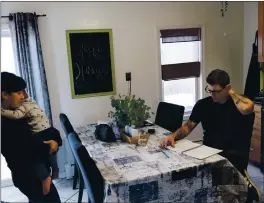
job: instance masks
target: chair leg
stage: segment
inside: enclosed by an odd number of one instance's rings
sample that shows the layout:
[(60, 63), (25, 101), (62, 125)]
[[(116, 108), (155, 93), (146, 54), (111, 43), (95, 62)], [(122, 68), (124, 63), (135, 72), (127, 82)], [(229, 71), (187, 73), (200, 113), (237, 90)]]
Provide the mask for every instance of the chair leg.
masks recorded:
[(82, 201), (83, 192), (84, 186), (84, 182), (82, 177), (79, 177), (79, 184), (80, 182), (79, 186), (79, 190), (78, 203), (81, 203)]
[(77, 189), (77, 186), (76, 188), (79, 177), (77, 165), (76, 160), (74, 166), (74, 170), (73, 185), (73, 190)]
[[(83, 181), (81, 172), (78, 166), (77, 167), (77, 174), (79, 186), (80, 189), (81, 179)], [(84, 186), (83, 185), (83, 187), (84, 187)]]

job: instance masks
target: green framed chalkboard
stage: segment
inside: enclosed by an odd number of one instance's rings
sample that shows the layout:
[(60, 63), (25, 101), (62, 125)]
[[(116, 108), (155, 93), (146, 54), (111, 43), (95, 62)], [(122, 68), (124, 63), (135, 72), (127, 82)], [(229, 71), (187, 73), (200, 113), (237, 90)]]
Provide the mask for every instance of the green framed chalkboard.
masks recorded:
[(113, 44), (112, 33), (112, 29), (91, 29), (87, 30), (66, 30), (67, 49), (69, 66), (72, 99), (80, 98), (111, 95), (116, 95), (115, 72), (114, 67)]

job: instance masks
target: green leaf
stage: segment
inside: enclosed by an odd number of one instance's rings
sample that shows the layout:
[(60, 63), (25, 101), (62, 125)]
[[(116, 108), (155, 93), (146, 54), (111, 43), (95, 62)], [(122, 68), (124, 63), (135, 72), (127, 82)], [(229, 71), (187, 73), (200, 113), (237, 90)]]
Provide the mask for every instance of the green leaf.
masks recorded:
[(145, 100), (140, 98), (136, 98), (135, 94), (131, 96), (125, 95), (120, 95), (120, 93), (118, 98), (111, 97), (111, 105), (114, 109), (116, 111), (112, 111), (108, 113), (108, 117), (109, 116), (115, 119), (119, 124), (119, 126), (123, 126), (129, 124), (138, 126), (142, 125), (144, 121), (150, 118), (150, 113), (154, 115), (154, 113), (149, 111), (151, 108), (145, 104)]

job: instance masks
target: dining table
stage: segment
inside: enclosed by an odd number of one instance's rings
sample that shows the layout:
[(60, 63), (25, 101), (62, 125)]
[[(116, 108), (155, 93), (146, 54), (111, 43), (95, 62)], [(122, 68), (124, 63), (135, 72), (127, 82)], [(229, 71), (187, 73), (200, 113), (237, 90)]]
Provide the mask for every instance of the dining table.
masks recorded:
[(142, 130), (155, 129), (155, 133), (150, 135), (146, 146), (130, 144), (121, 140), (114, 142), (103, 142), (95, 138), (95, 133), (96, 124), (88, 124), (76, 127), (75, 129), (90, 156), (94, 161), (102, 176), (105, 182), (104, 195), (104, 202), (130, 202), (134, 203), (149, 202), (193, 202), (197, 203), (206, 202), (224, 202), (222, 203), (246, 202), (247, 196), (247, 183), (239, 171), (225, 158), (217, 154), (201, 160), (186, 155), (172, 150), (166, 150), (166, 157), (164, 154), (164, 149), (159, 148), (161, 141), (168, 135), (168, 131), (156, 125), (142, 128)]

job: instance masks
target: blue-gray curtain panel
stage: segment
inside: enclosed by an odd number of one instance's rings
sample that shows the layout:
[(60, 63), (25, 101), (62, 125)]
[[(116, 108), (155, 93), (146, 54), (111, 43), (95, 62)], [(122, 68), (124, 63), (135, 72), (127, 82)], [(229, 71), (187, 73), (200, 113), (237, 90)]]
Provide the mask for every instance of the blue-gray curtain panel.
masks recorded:
[(52, 126), (52, 116), (50, 104), (49, 93), (47, 83), (45, 70), (42, 53), (40, 38), (38, 27), (37, 17), (35, 13), (25, 13), (19, 12), (17, 13), (10, 13), (9, 18), (9, 22), (14, 50), (15, 60), (16, 66), (17, 66), (21, 76), (27, 83), (27, 90), (30, 97), (36, 101), (41, 108), (45, 110), (46, 115), (49, 117)]

